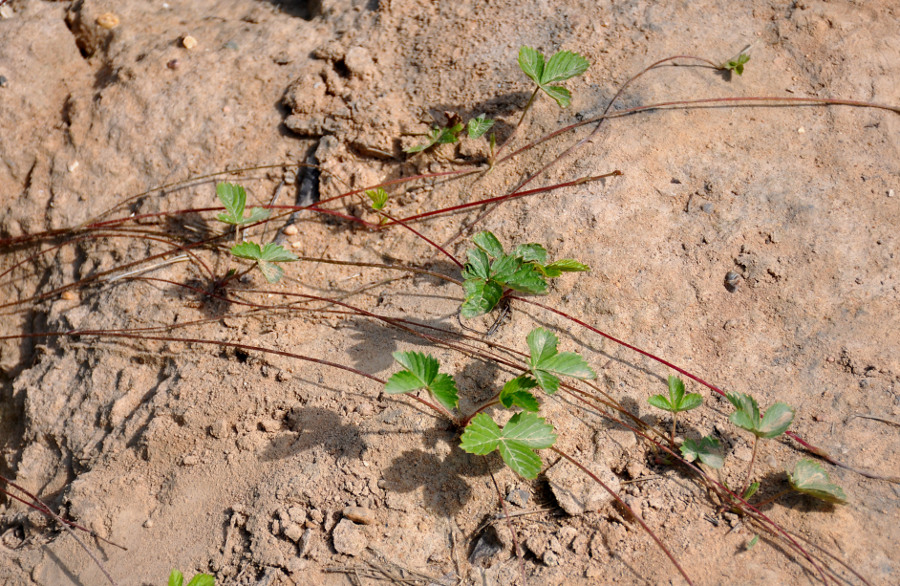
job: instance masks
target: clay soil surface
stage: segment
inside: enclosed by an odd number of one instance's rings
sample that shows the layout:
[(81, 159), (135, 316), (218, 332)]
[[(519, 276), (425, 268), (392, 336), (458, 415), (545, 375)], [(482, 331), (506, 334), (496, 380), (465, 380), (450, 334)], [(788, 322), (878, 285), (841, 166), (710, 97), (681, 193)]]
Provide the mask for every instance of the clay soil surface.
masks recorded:
[[(593, 64), (583, 76), (564, 83), (575, 96), (566, 110), (540, 95), (506, 152), (566, 125), (599, 115), (625, 81), (655, 60), (684, 53), (722, 62), (752, 44), (746, 72), (730, 76), (687, 60), (653, 71), (625, 90), (615, 109), (681, 99), (738, 96), (838, 97), (900, 106), (900, 11), (893, 0), (697, 2), (342, 0), (303, 2), (248, 0), (11, 0), (0, 13), (0, 305), (0, 473), (41, 496), (50, 506), (129, 551), (83, 536), (118, 584), (164, 584), (171, 569), (212, 573), (220, 584), (581, 584), (681, 584), (683, 578), (625, 510), (551, 451), (541, 452), (546, 470), (534, 482), (518, 478), (496, 455), (472, 456), (458, 449), (459, 433), (448, 421), (361, 375), (283, 355), (214, 343), (237, 343), (331, 361), (386, 380), (397, 369), (390, 352), (417, 349), (434, 354), (457, 380), (465, 413), (489, 398), (514, 372), (327, 303), (299, 303), (290, 293), (324, 296), (384, 316), (414, 321), (416, 330), (463, 343), (458, 311), (462, 290), (445, 279), (359, 264), (417, 267), (459, 279), (459, 268), (406, 229), (369, 230), (341, 218), (305, 212), (247, 230), (246, 237), (281, 243), (298, 255), (358, 264), (288, 263), (284, 280), (269, 286), (256, 270), (217, 288), (229, 269), (249, 267), (210, 245), (187, 256), (171, 242), (195, 242), (226, 230), (208, 210), (24, 242), (22, 236), (136, 214), (215, 207), (217, 179), (245, 184), (251, 204), (295, 205), (413, 174), (449, 171), (484, 163), (489, 143), (467, 139), (413, 156), (402, 152), (448, 112), (495, 117), (498, 139), (509, 137), (533, 88), (515, 63), (520, 46), (580, 52)], [(540, 301), (678, 365), (730, 392), (752, 393), (764, 408), (779, 400), (797, 408), (793, 430), (847, 465), (885, 477), (900, 477), (900, 114), (865, 107), (724, 107), (653, 111), (608, 121), (591, 140), (531, 182), (537, 188), (620, 169), (623, 175), (506, 202), (483, 218), (481, 206), (411, 224), (463, 260), (474, 230), (490, 229), (507, 245), (542, 242), (552, 258), (578, 258), (592, 271), (559, 277)], [(822, 581), (814, 565), (780, 540), (763, 533), (732, 513), (720, 513), (697, 478), (662, 461), (650, 444), (562, 393), (542, 399), (542, 414), (560, 431), (558, 445), (607, 481), (663, 540), (696, 584), (804, 584)], [(900, 490), (897, 485), (825, 463), (850, 500), (838, 507), (790, 494), (762, 508), (772, 520), (848, 563), (871, 584), (896, 584), (900, 575)], [(580, 352), (598, 372), (598, 387), (646, 422), (668, 428), (670, 418), (647, 404), (674, 371), (542, 309), (516, 302), (489, 340), (524, 352), (526, 334), (537, 325), (557, 331), (562, 350)], [(107, 580), (70, 534), (17, 501), (0, 498), (0, 584), (104, 584)], [(404, 216), (504, 194), (593, 130), (592, 124), (543, 143), (486, 173), (393, 185), (388, 213)], [(715, 436), (725, 449), (721, 479), (738, 486), (751, 457), (751, 437), (728, 423), (729, 403), (690, 380), (706, 405), (679, 418), (678, 437)], [(764, 500), (786, 487), (784, 470), (809, 453), (785, 438), (762, 444), (754, 469)], [(8, 338), (14, 335), (91, 329), (135, 331), (168, 326), (163, 335), (212, 343), (79, 336)], [(358, 195), (324, 206), (350, 217), (378, 221)], [(269, 168), (193, 181), (204, 174), (264, 165)], [(832, 559), (839, 580), (863, 582)], [(462, 322), (481, 332), (492, 324), (488, 318)], [(253, 305), (294, 305), (259, 312)], [(317, 162), (318, 174), (297, 166)]]

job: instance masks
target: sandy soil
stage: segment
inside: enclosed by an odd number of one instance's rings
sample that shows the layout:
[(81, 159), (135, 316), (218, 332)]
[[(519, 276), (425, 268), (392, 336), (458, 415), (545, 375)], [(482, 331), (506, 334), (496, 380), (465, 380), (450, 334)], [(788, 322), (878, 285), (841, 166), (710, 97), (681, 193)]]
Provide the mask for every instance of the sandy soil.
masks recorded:
[[(626, 79), (661, 57), (689, 53), (721, 62), (752, 43), (752, 59), (741, 78), (698, 67), (667, 67), (651, 73), (626, 91), (617, 108), (685, 98), (762, 95), (837, 97), (900, 105), (900, 14), (894, 2), (617, 2), (322, 0), (317, 2), (88, 0), (76, 2), (12, 0), (0, 12), (0, 238), (77, 226), (123, 203), (111, 216), (216, 206), (212, 178), (164, 189), (160, 186), (221, 170), (276, 164), (238, 176), (254, 203), (295, 204), (317, 180), (295, 166), (314, 157), (323, 169), (317, 185), (321, 198), (404, 175), (453, 169), (483, 159), (486, 144), (467, 141), (411, 157), (401, 152), (446, 111), (496, 117), (501, 137), (513, 128), (532, 88), (515, 63), (519, 46), (579, 51), (593, 63), (585, 75), (566, 84), (575, 94), (569, 110), (539, 98), (514, 144), (599, 114)], [(127, 552), (102, 544), (96, 552), (119, 584), (163, 584), (171, 568), (213, 573), (221, 584), (513, 584), (525, 574), (528, 584), (682, 583), (682, 578), (638, 526), (565, 463), (543, 454), (550, 471), (533, 482), (521, 480), (495, 458), (466, 455), (453, 426), (360, 376), (282, 356), (211, 345), (83, 337), (3, 341), (0, 347), (0, 471), (99, 534), (129, 547)], [(764, 406), (780, 400), (798, 407), (793, 429), (845, 463), (883, 475), (900, 476), (900, 333), (897, 327), (900, 286), (900, 116), (886, 111), (845, 107), (723, 108), (652, 112), (611, 121), (595, 139), (536, 179), (536, 187), (620, 169), (625, 175), (508, 202), (477, 224), (509, 243), (542, 242), (553, 257), (578, 257), (593, 271), (556, 280), (544, 302), (676, 363), (729, 391), (752, 392)], [(175, 284), (208, 288), (211, 279), (193, 261), (155, 267), (145, 275), (172, 282), (103, 278), (21, 305), (3, 305), (2, 335), (77, 329), (132, 329), (212, 319), (173, 335), (247, 344), (332, 360), (384, 378), (396, 371), (391, 350), (430, 350), (458, 378), (465, 410), (488, 398), (509, 371), (438, 347), (373, 320), (300, 310), (241, 315), (247, 307), (217, 302)], [(545, 400), (543, 411), (560, 431), (560, 445), (611, 482), (664, 540), (697, 584), (811, 583), (819, 580), (809, 563), (768, 537), (746, 550), (754, 531), (730, 513), (719, 515), (698, 481), (657, 461), (646, 442), (559, 397)], [(873, 584), (895, 584), (900, 571), (900, 492), (896, 485), (829, 465), (850, 503), (834, 508), (791, 495), (763, 508), (772, 519), (841, 557)], [(294, 263), (274, 290), (331, 296), (370, 310), (459, 332), (460, 289), (435, 279), (365, 267)], [(668, 423), (645, 399), (663, 390), (668, 369), (534, 307), (517, 305), (490, 341), (525, 350), (524, 334), (538, 324), (558, 331), (563, 349), (581, 352), (596, 367), (603, 388), (644, 420)], [(166, 245), (111, 231), (101, 239), (2, 247), (1, 269), (48, 250), (0, 279), (6, 304), (123, 266), (167, 249)], [(103, 584), (106, 579), (69, 534), (18, 502), (0, 499), (0, 582), (7, 584)], [(314, 214), (300, 214), (283, 241), (299, 254), (345, 261), (416, 265), (459, 278), (458, 269), (405, 230), (372, 232)], [(502, 194), (589, 132), (584, 128), (545, 143), (485, 175), (395, 187), (391, 212), (410, 214)], [(727, 448), (723, 479), (737, 485), (750, 458), (750, 439), (727, 423), (728, 404), (693, 382), (688, 389), (706, 395), (706, 407), (682, 417), (681, 437), (716, 434)], [(766, 442), (757, 464), (764, 498), (784, 488), (784, 470), (803, 455), (796, 443)], [(474, 224), (477, 209), (415, 224), (440, 243)], [(193, 239), (216, 228), (210, 214), (180, 217), (162, 229)], [(507, 501), (525, 561), (521, 570), (491, 475)], [(272, 298), (247, 291), (267, 284), (253, 273), (232, 294), (261, 304)], [(226, 255), (203, 252), (211, 274), (220, 277), (236, 265)], [(589, 503), (585, 511), (559, 501), (548, 477)], [(361, 199), (334, 208), (370, 219)], [(464, 238), (449, 249), (464, 258)]]

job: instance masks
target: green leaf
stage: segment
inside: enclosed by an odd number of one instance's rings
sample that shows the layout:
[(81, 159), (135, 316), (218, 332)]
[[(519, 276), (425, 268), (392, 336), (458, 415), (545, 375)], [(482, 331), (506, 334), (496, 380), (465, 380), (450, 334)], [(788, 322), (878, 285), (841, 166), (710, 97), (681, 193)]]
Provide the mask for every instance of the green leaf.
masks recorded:
[(476, 279), (467, 279), (463, 284), (466, 296), (460, 310), (462, 316), (466, 318), (476, 317), (488, 313), (494, 309), (499, 302), (503, 294), (503, 289), (500, 285), (493, 281), (486, 281), (482, 279), (474, 278)]
[(760, 419), (759, 414), (758, 404), (754, 398), (748, 395), (741, 393), (729, 393), (726, 396), (729, 401), (737, 410), (728, 417), (736, 426), (751, 432), (755, 434)]
[(569, 106), (571, 102), (571, 92), (565, 88), (558, 86), (542, 86), (541, 89), (557, 102), (560, 107), (565, 108)]
[(494, 120), (486, 118), (486, 114), (481, 114), (477, 117), (469, 120), (467, 131), (469, 137), (473, 139), (477, 139), (484, 135), (494, 124)]
[(703, 401), (703, 396), (699, 394), (695, 393), (690, 393), (685, 396), (681, 402), (680, 406), (679, 411), (686, 411), (694, 409), (702, 405)]
[(284, 273), (284, 269), (278, 265), (270, 261), (262, 260), (258, 260), (257, 265), (267, 282), (272, 283), (277, 283), (282, 277)]
[(509, 288), (522, 292), (536, 294), (541, 294), (546, 292), (548, 286), (546, 281), (537, 269), (533, 263), (525, 263), (518, 268), (515, 273), (506, 279), (504, 283)]
[(558, 339), (556, 335), (550, 331), (541, 327), (533, 329), (527, 336), (526, 341), (530, 350), (530, 366), (535, 367), (544, 360), (548, 359), (557, 354)]
[(547, 252), (545, 248), (539, 244), (535, 243), (530, 243), (517, 246), (513, 252), (513, 255), (519, 257), (525, 262), (529, 262), (544, 263), (546, 260)]
[(459, 141), (458, 135), (463, 130), (464, 126), (463, 122), (459, 122), (451, 127), (441, 128), (436, 141), (437, 144), (446, 144), (455, 143)]
[(538, 384), (547, 394), (552, 395), (557, 392), (561, 381), (558, 377), (546, 371), (540, 370), (532, 370), (531, 372)]
[(686, 439), (680, 448), (681, 453), (688, 462), (693, 462), (698, 459), (705, 464), (713, 468), (720, 469), (724, 464), (724, 460), (719, 451), (720, 444), (717, 439), (708, 436), (703, 438), (698, 442), (691, 439)]
[(793, 474), (787, 473), (789, 483), (794, 490), (833, 504), (844, 504), (847, 500), (846, 494), (840, 487), (830, 481), (830, 477), (820, 463), (811, 459), (802, 459), (795, 466)]
[(168, 586), (183, 586), (183, 582), (184, 578), (183, 574), (179, 570), (173, 569), (169, 577), (168, 582)]
[(758, 543), (759, 539), (759, 535), (755, 534), (745, 547), (746, 551), (751, 549)]
[(259, 244), (249, 241), (242, 242), (231, 247), (230, 252), (235, 256), (241, 258), (253, 260), (259, 260), (262, 256), (263, 252)]
[(518, 57), (518, 63), (523, 72), (537, 85), (541, 85), (541, 78), (543, 73), (545, 60), (543, 55), (538, 51), (530, 47), (521, 46)]
[(449, 410), (454, 409), (458, 404), (458, 394), (455, 381), (450, 375), (438, 372), (440, 367), (438, 360), (431, 356), (418, 352), (393, 352), (393, 358), (407, 369), (394, 374), (387, 381), (384, 391), (389, 394), (400, 394), (425, 388), (441, 404)]
[(490, 278), (502, 285), (515, 278), (516, 273), (522, 268), (522, 262), (520, 258), (513, 256), (504, 254), (495, 260), (491, 265)]
[(674, 407), (671, 403), (668, 398), (660, 394), (652, 396), (648, 399), (648, 403), (652, 406), (670, 412), (676, 412)]
[(214, 577), (209, 574), (196, 574), (189, 583), (188, 586), (214, 586)]
[(520, 412), (514, 415), (502, 429), (486, 414), (480, 413), (473, 418), (462, 435), (460, 447), (467, 452), (480, 455), (488, 454), (495, 449), (499, 450), (502, 458), (517, 474), (528, 479), (535, 479), (541, 468), (541, 459), (533, 450), (551, 447), (555, 442), (557, 437), (552, 426), (543, 419), (531, 413)]
[(685, 393), (685, 386), (683, 380), (676, 376), (670, 375), (667, 380), (670, 402), (673, 408), (678, 408), (680, 405)]
[(537, 366), (542, 370), (558, 375), (562, 375), (584, 380), (596, 378), (596, 373), (590, 368), (585, 360), (578, 354), (571, 352), (563, 352), (543, 361)]
[(760, 486), (760, 482), (752, 482), (748, 487), (744, 493), (742, 497), (745, 501), (749, 500), (752, 496), (756, 494)]
[(384, 207), (389, 197), (388, 193), (383, 188), (379, 187), (371, 190), (366, 190), (365, 194), (369, 197), (372, 202), (372, 208), (375, 210), (382, 210)]
[(563, 272), (583, 272), (591, 270), (589, 266), (572, 259), (562, 259), (553, 262), (545, 266), (540, 266), (539, 269), (546, 277), (551, 278), (559, 277)]
[(779, 402), (774, 404), (767, 410), (758, 427), (758, 436), (764, 438), (773, 438), (782, 435), (789, 427), (794, 417), (794, 412), (793, 408), (784, 403)]
[(488, 231), (483, 231), (476, 234), (472, 239), (476, 246), (478, 247), (494, 258), (499, 258), (505, 255), (503, 247), (494, 234)]
[(468, 255), (469, 261), (464, 265), (462, 275), (464, 279), (482, 279), (486, 281), (491, 278), (492, 271), (490, 261), (486, 252), (477, 248), (468, 250)]
[(540, 85), (545, 85), (562, 81), (578, 76), (584, 73), (590, 65), (587, 59), (576, 53), (568, 51), (560, 51), (552, 56), (543, 69), (540, 79)]
[(742, 52), (737, 58), (730, 60), (725, 64), (723, 68), (729, 70), (733, 71), (739, 75), (742, 75), (744, 69), (744, 65), (750, 60), (750, 56)]
[(220, 201), (227, 210), (227, 214), (220, 214), (219, 219), (224, 222), (231, 223), (237, 223), (242, 219), (246, 203), (246, 191), (242, 186), (235, 184), (222, 182), (217, 184), (216, 191), (218, 197)]
[(278, 244), (272, 243), (266, 243), (261, 251), (260, 260), (271, 262), (286, 262), (297, 261), (298, 257)]
[(538, 383), (533, 379), (527, 376), (523, 375), (513, 379), (505, 384), (500, 394), (499, 399), (502, 405), (507, 408), (511, 408), (514, 405), (519, 407), (526, 411), (535, 412), (539, 410), (539, 404), (536, 398), (527, 390), (537, 387)]

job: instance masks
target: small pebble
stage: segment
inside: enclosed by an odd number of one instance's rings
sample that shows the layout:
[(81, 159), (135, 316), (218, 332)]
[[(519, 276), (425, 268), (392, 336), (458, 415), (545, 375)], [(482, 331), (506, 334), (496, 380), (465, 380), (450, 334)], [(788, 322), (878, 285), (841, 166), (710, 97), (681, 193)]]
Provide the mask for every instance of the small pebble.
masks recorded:
[[(895, 194), (894, 188), (887, 191), (887, 197), (893, 198)], [(1, 86), (3, 84), (1, 83), (0, 83)]]
[(190, 467), (195, 465), (199, 463), (199, 458), (195, 455), (186, 455), (182, 461), (182, 465), (186, 467)]
[(8, 84), (8, 79), (4, 76), (0, 75), (0, 87), (6, 87)]
[(303, 246), (302, 242), (298, 241), (295, 241), (291, 243), (291, 247), (297, 250), (301, 249)]
[(801, 127), (797, 129), (797, 132), (800, 134), (804, 134), (806, 131), (804, 127)]
[(67, 165), (67, 170), (71, 173), (75, 171), (79, 167), (80, 163), (76, 160), (71, 162)]
[(78, 295), (75, 291), (69, 290), (65, 290), (61, 295), (61, 299), (68, 301), (73, 301), (78, 300)]
[(367, 547), (367, 539), (361, 528), (348, 519), (342, 519), (335, 527), (332, 533), (332, 539), (335, 550), (339, 553), (352, 556), (356, 556), (362, 553)]
[(370, 525), (375, 524), (376, 520), (373, 512), (367, 508), (351, 506), (345, 508), (342, 513), (344, 518), (348, 519), (353, 522), (365, 525)]
[(740, 274), (734, 271), (729, 271), (726, 275), (724, 281), (725, 286), (728, 291), (733, 292), (736, 290), (739, 283), (741, 277)]
[(97, 18), (97, 24), (101, 27), (110, 30), (115, 28), (119, 25), (120, 21), (116, 14), (108, 12), (101, 15)]
[(302, 536), (304, 531), (303, 527), (296, 523), (290, 522), (286, 523), (282, 530), (283, 535), (294, 542), (298, 542)]
[(177, 59), (173, 59), (166, 63), (168, 68), (173, 70), (177, 69), (180, 65), (179, 61)]
[(154, 523), (152, 519), (148, 519), (143, 523), (143, 527), (149, 529), (153, 527), (154, 525)]
[(299, 231), (296, 225), (293, 224), (286, 226), (283, 231), (283, 233), (287, 236), (292, 236), (297, 235)]
[(182, 40), (182, 45), (188, 50), (192, 49), (197, 46), (198, 42), (197, 39), (190, 35), (185, 35)]
[(0, 6), (0, 19), (8, 19), (13, 17), (14, 12), (11, 6), (7, 5), (2, 5), (4, 6)]

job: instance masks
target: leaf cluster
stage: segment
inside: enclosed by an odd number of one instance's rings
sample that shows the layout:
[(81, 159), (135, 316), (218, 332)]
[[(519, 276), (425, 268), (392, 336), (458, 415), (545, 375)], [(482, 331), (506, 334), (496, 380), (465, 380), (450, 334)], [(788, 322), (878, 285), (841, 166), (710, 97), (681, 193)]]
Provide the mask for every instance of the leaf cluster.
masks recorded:
[(729, 417), (730, 421), (737, 426), (752, 433), (758, 438), (772, 439), (781, 435), (789, 428), (794, 416), (794, 409), (785, 403), (778, 402), (772, 405), (762, 417), (756, 400), (752, 397), (742, 393), (728, 393), (727, 398), (736, 409)]
[(216, 187), (216, 192), (220, 201), (227, 211), (216, 216), (218, 220), (228, 224), (239, 226), (259, 222), (268, 218), (270, 214), (269, 210), (257, 207), (251, 208), (249, 217), (244, 217), (247, 196), (244, 188), (240, 185), (228, 183), (219, 183)]
[(731, 71), (741, 76), (744, 70), (744, 65), (750, 60), (750, 56), (745, 53), (741, 53), (741, 54), (725, 63), (721, 68)]
[(494, 309), (502, 297), (505, 289), (510, 289), (526, 293), (541, 294), (547, 291), (547, 278), (555, 278), (566, 272), (577, 272), (590, 270), (588, 266), (571, 259), (562, 259), (545, 265), (547, 252), (540, 244), (532, 243), (518, 246), (511, 254), (506, 254), (498, 239), (489, 231), (477, 233), (473, 238), (476, 248), (468, 250), (468, 261), (465, 265), (463, 271), (465, 298), (460, 310), (463, 317), (470, 318), (485, 314)]
[(561, 51), (554, 54), (548, 61), (542, 53), (530, 47), (522, 46), (519, 51), (518, 62), (521, 69), (538, 87), (557, 102), (559, 106), (564, 108), (569, 106), (571, 101), (571, 93), (565, 88), (553, 84), (581, 75), (587, 70), (590, 64), (584, 57), (576, 53), (568, 51)]
[(255, 261), (266, 280), (270, 283), (277, 283), (284, 274), (284, 269), (274, 263), (296, 261), (298, 257), (281, 246), (274, 243), (268, 243), (263, 246), (251, 241), (246, 241), (235, 245), (229, 250), (236, 257)]
[(425, 142), (406, 148), (404, 152), (411, 154), (423, 151), (440, 144), (449, 144), (458, 142), (461, 133), (465, 128), (470, 139), (477, 139), (484, 135), (496, 122), (492, 119), (486, 118), (486, 114), (481, 114), (477, 117), (469, 120), (466, 126), (455, 113), (446, 127), (433, 127), (425, 136)]
[(389, 195), (383, 188), (379, 187), (374, 189), (366, 190), (365, 191), (366, 196), (372, 201), (371, 206), (373, 210), (379, 211), (384, 208), (389, 198)]
[(691, 439), (685, 439), (680, 448), (681, 453), (686, 461), (693, 462), (697, 460), (715, 469), (720, 469), (724, 464), (724, 459), (719, 450), (720, 444), (717, 439), (708, 436), (702, 438), (698, 441)]

